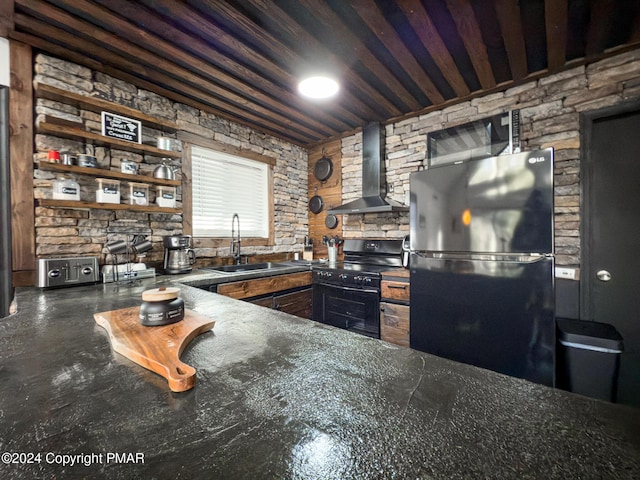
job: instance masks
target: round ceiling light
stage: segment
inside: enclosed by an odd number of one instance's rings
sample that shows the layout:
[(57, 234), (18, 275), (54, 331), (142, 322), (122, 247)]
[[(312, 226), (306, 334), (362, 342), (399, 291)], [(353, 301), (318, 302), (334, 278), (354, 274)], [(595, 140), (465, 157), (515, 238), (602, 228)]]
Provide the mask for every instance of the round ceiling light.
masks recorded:
[(334, 96), (339, 91), (339, 86), (336, 81), (328, 77), (318, 76), (310, 77), (303, 80), (299, 83), (298, 88), (299, 92), (304, 96), (315, 99), (322, 99)]

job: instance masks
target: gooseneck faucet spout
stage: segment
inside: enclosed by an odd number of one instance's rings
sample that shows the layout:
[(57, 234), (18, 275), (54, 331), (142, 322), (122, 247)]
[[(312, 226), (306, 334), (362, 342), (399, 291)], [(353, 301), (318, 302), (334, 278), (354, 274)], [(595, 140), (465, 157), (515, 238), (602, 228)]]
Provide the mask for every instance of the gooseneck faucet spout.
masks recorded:
[[(231, 254), (233, 257), (235, 264), (241, 264), (241, 248), (240, 225), (239, 217), (236, 212), (232, 217), (231, 242)], [(234, 229), (236, 222), (237, 219), (237, 237)]]

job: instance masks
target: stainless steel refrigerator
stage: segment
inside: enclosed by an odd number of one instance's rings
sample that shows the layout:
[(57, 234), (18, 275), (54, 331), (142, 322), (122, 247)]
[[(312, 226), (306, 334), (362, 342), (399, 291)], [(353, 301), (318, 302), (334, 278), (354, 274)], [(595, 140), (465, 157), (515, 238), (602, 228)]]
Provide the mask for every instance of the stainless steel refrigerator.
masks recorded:
[(555, 331), (554, 307), (553, 204), (553, 149), (546, 149), (481, 159), (427, 169), (411, 175), (410, 225), (410, 314), (410, 344), (412, 348), (550, 386), (554, 385)]

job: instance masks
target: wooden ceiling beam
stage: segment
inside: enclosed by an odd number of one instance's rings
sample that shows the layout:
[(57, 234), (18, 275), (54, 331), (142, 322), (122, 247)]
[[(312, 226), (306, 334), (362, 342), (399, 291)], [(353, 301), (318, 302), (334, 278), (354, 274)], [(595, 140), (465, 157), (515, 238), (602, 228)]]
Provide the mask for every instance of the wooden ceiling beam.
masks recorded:
[(616, 1), (610, 0), (593, 0), (591, 4), (588, 29), (587, 34), (585, 52), (585, 57), (591, 57), (604, 51), (608, 32), (611, 24), (611, 20), (614, 16), (615, 6)]
[(633, 23), (629, 40), (629, 43), (635, 43), (640, 42), (640, 11), (636, 11), (636, 15), (635, 15)]
[[(220, 108), (244, 113), (257, 113), (256, 117), (262, 116), (266, 121), (278, 123), (288, 128), (292, 128), (307, 134), (312, 138), (316, 137), (319, 132), (291, 120), (291, 116), (285, 116), (251, 101), (194, 73), (187, 69), (156, 55), (121, 38), (100, 29), (96, 29), (94, 25), (80, 20), (61, 10), (55, 8), (38, 0), (16, 0), (22, 8), (37, 16), (41, 15), (56, 22), (61, 26), (79, 36), (75, 42), (69, 45), (69, 49), (83, 49), (82, 42), (96, 40), (100, 43), (110, 46), (112, 51), (116, 50), (124, 57), (133, 59), (143, 65), (154, 68), (172, 77), (184, 80), (178, 83), (186, 88), (188, 84), (195, 87), (204, 95), (208, 95), (212, 100), (216, 98)], [(28, 24), (21, 27), (25, 29), (31, 28)], [(74, 5), (81, 0), (73, 0)], [(33, 35), (38, 33), (32, 30)], [(62, 28), (57, 29), (62, 33)]]
[[(385, 117), (401, 114), (400, 110), (391, 102), (387, 99), (368, 82), (353, 72), (349, 65), (322, 45), (304, 28), (293, 20), (286, 12), (273, 2), (262, 0), (247, 0), (262, 16), (271, 18), (275, 23), (288, 32), (291, 37), (296, 39), (296, 43), (301, 46), (302, 51), (316, 50), (333, 65), (339, 65), (346, 85), (365, 93), (373, 105), (372, 107), (357, 99), (357, 103), (368, 106), (369, 113), (367, 119), (372, 120), (379, 116), (372, 110), (377, 109), (378, 113), (382, 109)], [(287, 53), (290, 65), (300, 64), (303, 60), (293, 52)], [(344, 99), (351, 104), (356, 105), (355, 97)], [(363, 112), (363, 108), (359, 107)]]
[[(282, 102), (271, 97), (204, 61), (181, 50), (176, 46), (142, 30), (99, 6), (84, 0), (58, 0), (57, 4), (70, 12), (80, 8), (83, 14), (102, 24), (105, 30), (119, 32), (117, 37), (95, 28), (92, 23), (81, 21), (66, 12), (67, 20), (61, 24), (85, 34), (90, 27), (96, 32), (92, 35), (102, 35), (107, 44), (150, 66), (157, 66), (199, 88), (212, 93), (244, 110), (252, 110), (268, 118), (270, 116), (290, 127), (295, 120), (296, 127), (302, 131), (330, 134), (337, 132), (311, 118), (285, 106)], [(42, 5), (34, 15), (65, 15), (59, 13), (52, 7), (45, 9)], [(22, 5), (43, 3), (36, 0), (17, 0)], [(341, 128), (349, 128), (346, 124)]]
[[(75, 63), (96, 71), (103, 72), (106, 67), (104, 63), (91, 58), (82, 53), (69, 51), (66, 47), (48, 41), (38, 36), (23, 32), (14, 30), (9, 33), (9, 38), (28, 45), (50, 55), (65, 59), (70, 62)], [(21, 14), (15, 14), (18, 16)]]
[(340, 40), (342, 44), (349, 46), (354, 58), (359, 60), (361, 64), (367, 68), (371, 73), (384, 83), (391, 92), (412, 111), (418, 110), (421, 106), (417, 100), (394, 75), (387, 66), (383, 64), (351, 30), (347, 27), (339, 16), (324, 2), (319, 2), (316, 0), (297, 0), (301, 5), (305, 7), (316, 20), (325, 25), (330, 26), (335, 38)]
[(566, 60), (567, 31), (568, 13), (568, 0), (545, 0), (545, 20), (548, 67), (549, 71), (554, 71), (563, 66)]
[(477, 77), (483, 89), (488, 89), (493, 88), (496, 84), (495, 78), (479, 25), (476, 19), (472, 8), (467, 0), (447, 0), (447, 6), (459, 34), (463, 41), (465, 48), (473, 66)]
[(380, 42), (386, 47), (396, 60), (406, 71), (410, 77), (418, 87), (433, 104), (441, 103), (445, 100), (431, 79), (420, 65), (399, 36), (392, 25), (388, 22), (379, 8), (373, 0), (351, 0), (349, 4), (377, 37)]
[(458, 97), (463, 97), (469, 94), (470, 90), (445, 44), (436, 27), (421, 3), (410, 0), (398, 0), (398, 5), (406, 17), (425, 48), (429, 53), (445, 78)]
[(7, 37), (9, 32), (14, 29), (14, 23), (13, 19), (14, 11), (14, 0), (2, 0), (0, 3), (0, 37)]
[[(334, 130), (343, 130), (362, 123), (363, 117), (345, 108), (339, 103), (319, 107), (303, 100), (299, 95), (292, 93), (295, 89), (296, 81), (291, 75), (276, 64), (213, 23), (208, 21), (187, 5), (173, 0), (155, 0), (148, 5), (154, 12), (148, 11), (142, 22), (145, 28), (181, 47), (196, 53), (202, 58), (206, 58), (226, 71), (233, 73), (234, 77), (243, 79), (246, 83), (259, 88), (290, 107), (294, 106), (301, 111), (301, 121), (308, 121), (315, 118), (327, 125), (331, 125)], [(103, 6), (128, 18), (136, 18), (140, 13), (141, 5), (125, 0), (96, 0)], [(232, 52), (235, 57), (240, 57), (249, 64), (256, 65), (256, 69), (248, 68), (212, 47), (212, 43), (224, 45), (228, 52)], [(351, 97), (347, 92), (347, 101), (366, 115), (370, 115), (370, 109), (364, 102)], [(174, 27), (175, 23), (180, 23), (191, 31), (197, 31), (200, 37), (207, 37), (211, 42), (205, 42)], [(160, 20), (154, 13), (158, 13), (172, 19), (171, 23)], [(280, 86), (258, 72), (268, 71), (270, 77), (278, 81)], [(344, 123), (340, 118), (346, 119), (350, 124)], [(314, 127), (320, 129), (324, 128), (321, 124)], [(282, 49), (287, 48), (281, 44)]]
[[(30, 45), (58, 56), (98, 70), (131, 83), (137, 86), (182, 103), (210, 112), (238, 123), (249, 126), (259, 131), (267, 131), (279, 138), (284, 137), (280, 131), (288, 131), (289, 137), (297, 139), (294, 143), (302, 145), (318, 140), (321, 136), (317, 134), (306, 134), (297, 130), (296, 126), (284, 128), (280, 130), (269, 128), (272, 122), (248, 111), (239, 116), (230, 113), (238, 110), (236, 106), (209, 95), (201, 90), (189, 86), (161, 72), (150, 69), (138, 63), (133, 62), (89, 41), (81, 39), (74, 34), (66, 32), (31, 17), (16, 13), (15, 20), (18, 27), (31, 34)], [(195, 103), (183, 100), (190, 98), (185, 95), (168, 94), (172, 91), (185, 93), (200, 100)], [(97, 61), (87, 62), (93, 55), (102, 58), (105, 62)], [(167, 88), (157, 88), (160, 83)], [(98, 67), (107, 64), (114, 67)], [(42, 40), (37, 43), (34, 38)], [(58, 46), (58, 41), (64, 46)], [(200, 108), (206, 104), (207, 108)]]
[(525, 77), (528, 73), (527, 59), (523, 29), (519, 5), (517, 0), (494, 0), (496, 13), (504, 41), (513, 80), (517, 81)]
[(59, 57), (86, 67), (128, 82), (142, 89), (147, 90), (174, 101), (217, 116), (251, 128), (259, 132), (273, 136), (303, 147), (318, 142), (310, 139), (306, 142), (301, 142), (300, 138), (286, 136), (283, 132), (267, 129), (260, 125), (252, 124), (243, 118), (235, 117), (189, 97), (166, 89), (128, 73), (103, 64), (88, 57), (83, 53), (70, 52), (64, 47), (27, 33), (12, 31), (9, 36), (13, 39), (52, 55)]

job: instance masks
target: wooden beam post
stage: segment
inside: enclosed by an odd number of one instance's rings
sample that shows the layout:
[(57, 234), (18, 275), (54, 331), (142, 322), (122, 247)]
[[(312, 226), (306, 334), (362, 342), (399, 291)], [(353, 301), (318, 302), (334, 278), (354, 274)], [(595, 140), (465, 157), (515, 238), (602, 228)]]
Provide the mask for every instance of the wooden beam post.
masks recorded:
[(35, 284), (36, 259), (35, 254), (35, 219), (33, 189), (33, 90), (32, 86), (33, 68), (32, 50), (30, 46), (14, 41), (10, 41), (10, 71), (11, 79), (9, 121), (10, 125), (11, 197), (12, 213), (12, 265), (14, 286), (26, 286)]

